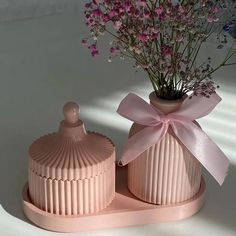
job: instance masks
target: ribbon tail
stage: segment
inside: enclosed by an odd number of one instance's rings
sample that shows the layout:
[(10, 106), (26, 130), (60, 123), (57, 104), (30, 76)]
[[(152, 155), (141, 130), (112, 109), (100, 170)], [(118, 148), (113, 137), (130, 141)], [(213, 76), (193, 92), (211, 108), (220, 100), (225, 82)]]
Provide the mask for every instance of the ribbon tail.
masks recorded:
[(208, 171), (215, 179), (221, 186), (223, 183), (229, 167), (229, 160), (217, 145), (211, 140), (209, 136), (196, 125), (190, 121), (180, 122), (182, 121), (176, 121), (171, 123), (173, 130), (176, 135), (180, 140), (186, 147), (199, 161)]
[(121, 158), (120, 162), (124, 165), (125, 165), (129, 163), (135, 159), (141, 154), (153, 145), (157, 143), (161, 140), (167, 131), (168, 127), (167, 126), (160, 123), (158, 126), (152, 127), (147, 127), (137, 133), (128, 139), (123, 148), (122, 158)]

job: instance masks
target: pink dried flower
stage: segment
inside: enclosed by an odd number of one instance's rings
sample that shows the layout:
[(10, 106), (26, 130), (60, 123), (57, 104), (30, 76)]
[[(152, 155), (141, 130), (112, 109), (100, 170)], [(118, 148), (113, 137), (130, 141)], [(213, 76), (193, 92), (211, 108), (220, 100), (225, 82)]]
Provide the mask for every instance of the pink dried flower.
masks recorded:
[(110, 16), (108, 14), (104, 14), (102, 17), (104, 22), (106, 23), (107, 22), (110, 20)]
[(142, 33), (138, 35), (139, 40), (142, 42), (147, 42), (148, 40), (148, 35), (144, 33)]
[(88, 3), (86, 3), (85, 6), (85, 8), (91, 8), (92, 6), (92, 2)]
[(208, 15), (207, 20), (209, 23), (216, 22), (220, 19), (219, 18), (215, 16), (209, 16)]
[(215, 6), (212, 11), (212, 12), (216, 14), (217, 13), (221, 10), (220, 9), (218, 6)]
[(143, 14), (144, 16), (144, 18), (149, 18), (151, 16), (151, 12), (147, 10), (145, 10)]
[(96, 44), (92, 44), (89, 46), (88, 47), (91, 51), (91, 55), (94, 57), (99, 55), (99, 50), (98, 52), (97, 45)]
[(82, 45), (87, 46), (88, 46), (88, 40), (86, 39), (82, 39), (81, 41)]
[(102, 0), (93, 0), (93, 3), (97, 5), (100, 5), (98, 4), (102, 2)]
[(112, 10), (108, 13), (109, 17), (113, 18), (111, 17), (113, 17), (118, 15), (119, 13), (119, 11), (117, 10)]
[(118, 20), (114, 22), (114, 27), (117, 31), (121, 28), (122, 24), (123, 23), (119, 20)]
[(157, 7), (155, 10), (155, 11), (157, 15), (161, 15), (164, 11), (163, 7)]
[(171, 56), (173, 52), (173, 51), (172, 47), (167, 45), (163, 45), (162, 48), (162, 52), (165, 57)]
[(176, 41), (179, 42), (183, 42), (184, 38), (182, 35), (178, 35), (176, 38)]
[(140, 6), (145, 7), (147, 4), (147, 0), (137, 0), (137, 4)]
[(117, 47), (111, 47), (110, 50), (111, 53), (114, 54), (118, 52), (119, 50), (119, 48)]
[(98, 9), (95, 9), (92, 11), (92, 15), (96, 17), (98, 17), (102, 16), (102, 14), (101, 10), (97, 8)]
[(128, 2), (124, 4), (124, 9), (129, 12), (130, 11), (132, 7), (131, 3), (128, 3)]
[(94, 57), (98, 55), (99, 55), (99, 51), (97, 50), (93, 50), (91, 53), (92, 56)]
[[(168, 0), (164, 1), (142, 0), (86, 0), (84, 15), (86, 24), (88, 26), (91, 34), (91, 38), (82, 40), (82, 44), (89, 48), (93, 57), (99, 55), (99, 51), (97, 47), (97, 42), (98, 38), (105, 34), (110, 34), (114, 39), (111, 46), (109, 46), (111, 54), (107, 61), (110, 61), (116, 57), (124, 58), (124, 55), (135, 59), (135, 68), (143, 68), (155, 83), (154, 87), (159, 96), (166, 99), (171, 99), (180, 98), (183, 94), (191, 91), (198, 95), (208, 96), (214, 92), (217, 87), (211, 81), (211, 75), (215, 70), (212, 68), (210, 60), (201, 64), (197, 64), (197, 57), (200, 50), (193, 50), (193, 48), (199, 48), (206, 41), (211, 27), (204, 27), (204, 24), (214, 25), (218, 25), (219, 16), (218, 12), (222, 10), (221, 1), (210, 0), (204, 1), (186, 1)], [(95, 39), (95, 43), (87, 42)]]
[(184, 6), (179, 5), (178, 11), (182, 14), (185, 13), (185, 9)]

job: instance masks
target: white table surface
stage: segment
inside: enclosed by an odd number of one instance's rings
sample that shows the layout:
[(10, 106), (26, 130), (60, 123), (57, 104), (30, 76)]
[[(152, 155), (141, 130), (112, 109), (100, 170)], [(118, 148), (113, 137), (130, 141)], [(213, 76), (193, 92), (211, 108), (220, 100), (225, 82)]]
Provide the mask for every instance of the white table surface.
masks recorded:
[[(27, 179), (27, 150), (32, 141), (40, 136), (57, 130), (59, 121), (63, 119), (61, 110), (64, 103), (69, 100), (73, 100), (79, 103), (81, 107), (81, 115), (85, 122), (88, 129), (99, 131), (112, 138), (117, 146), (118, 158), (121, 144), (125, 141), (130, 123), (116, 114), (116, 108), (123, 97), (130, 91), (135, 92), (146, 99), (151, 89), (150, 85), (144, 73), (135, 73), (127, 60), (123, 62), (118, 60), (110, 64), (107, 63), (105, 53), (98, 59), (91, 58), (88, 51), (80, 45), (81, 38), (88, 33), (84, 25), (82, 16), (62, 16), (54, 16), (0, 24), (0, 137), (0, 236), (29, 236), (38, 235), (42, 236), (57, 235), (57, 233), (49, 232), (32, 225), (23, 215), (21, 204), (21, 190)], [(236, 176), (236, 86), (236, 67), (228, 67), (215, 75), (221, 86), (219, 92), (223, 99), (212, 114), (200, 120), (202, 127), (218, 144), (231, 160), (231, 167), (224, 185), (220, 188), (208, 173), (204, 173), (207, 184), (207, 196), (205, 205), (199, 213), (191, 218), (183, 221), (134, 227), (130, 227), (62, 235), (89, 235), (93, 236), (104, 235), (129, 235), (192, 236), (207, 236), (212, 235), (227, 236), (236, 235), (236, 190), (235, 186)], [(219, 61), (223, 57), (224, 51), (218, 51), (212, 56)], [(207, 56), (215, 50), (209, 44), (204, 52)]]

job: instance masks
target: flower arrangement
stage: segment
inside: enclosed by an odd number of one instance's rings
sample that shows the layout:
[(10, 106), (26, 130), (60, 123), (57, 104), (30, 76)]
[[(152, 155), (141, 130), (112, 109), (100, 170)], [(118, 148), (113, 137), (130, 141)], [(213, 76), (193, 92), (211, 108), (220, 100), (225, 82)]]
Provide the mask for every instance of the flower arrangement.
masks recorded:
[(207, 97), (214, 93), (218, 86), (212, 78), (212, 74), (221, 67), (236, 64), (228, 62), (236, 52), (232, 47), (228, 52), (223, 61), (217, 66), (213, 67), (211, 57), (207, 58), (204, 62), (198, 63), (197, 59), (203, 45), (217, 28), (221, 19), (221, 12), (227, 8), (226, 1), (212, 0), (183, 0), (179, 1), (175, 0), (91, 0), (85, 4), (85, 15), (86, 23), (90, 30), (91, 37), (83, 39), (82, 43), (90, 49), (92, 56), (96, 57), (100, 53), (98, 47), (98, 38), (106, 33), (111, 35), (113, 39), (110, 44), (110, 55), (107, 61), (111, 62), (113, 58), (118, 56), (122, 59), (126, 57), (134, 59), (136, 68), (141, 68), (145, 70), (152, 84), (157, 96), (161, 98), (170, 100), (179, 99), (187, 93), (191, 92), (195, 95), (199, 95)]

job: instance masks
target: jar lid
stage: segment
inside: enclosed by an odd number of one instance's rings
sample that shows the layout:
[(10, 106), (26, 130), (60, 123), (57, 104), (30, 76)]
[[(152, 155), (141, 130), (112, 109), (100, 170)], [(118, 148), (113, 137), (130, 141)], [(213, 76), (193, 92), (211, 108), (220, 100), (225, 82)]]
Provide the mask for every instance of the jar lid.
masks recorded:
[(104, 172), (111, 167), (115, 160), (115, 147), (111, 140), (103, 135), (93, 132), (87, 132), (83, 122), (79, 118), (79, 106), (73, 102), (69, 102), (64, 105), (63, 111), (65, 118), (60, 124), (59, 132), (46, 135), (38, 139), (32, 143), (29, 149), (29, 167), (31, 171), (42, 177), (59, 180), (76, 180), (94, 177)]

